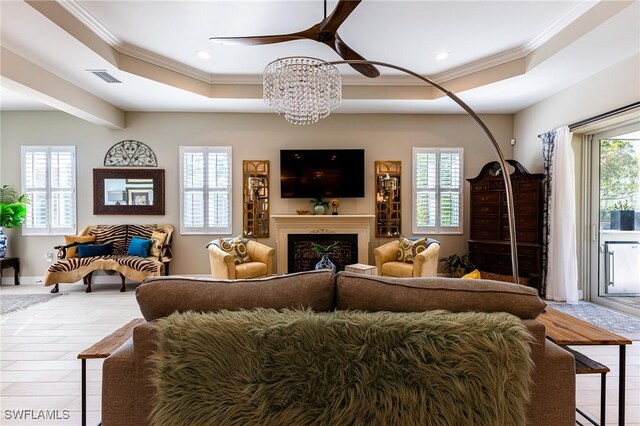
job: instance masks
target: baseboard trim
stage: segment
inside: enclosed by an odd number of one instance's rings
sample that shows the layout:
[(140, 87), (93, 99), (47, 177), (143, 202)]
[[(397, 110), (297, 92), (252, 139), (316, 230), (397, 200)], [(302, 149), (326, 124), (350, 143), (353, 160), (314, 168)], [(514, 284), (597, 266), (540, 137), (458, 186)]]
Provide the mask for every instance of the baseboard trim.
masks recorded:
[[(42, 285), (43, 280), (43, 276), (20, 276), (19, 279), (20, 285)], [(1, 285), (14, 285), (14, 275), (9, 275), (7, 276), (3, 276), (1, 280)]]
[[(96, 276), (92, 277), (92, 284), (121, 284), (121, 280), (118, 274), (114, 276)], [(43, 285), (43, 276), (20, 276), (19, 280), (21, 285)], [(14, 278), (13, 274), (8, 276), (3, 276), (0, 283), (3, 285), (14, 285)], [(82, 280), (78, 280), (78, 281), (71, 284), (82, 284)], [(126, 278), (125, 283), (134, 283)], [(68, 284), (69, 283), (62, 283), (61, 286)]]

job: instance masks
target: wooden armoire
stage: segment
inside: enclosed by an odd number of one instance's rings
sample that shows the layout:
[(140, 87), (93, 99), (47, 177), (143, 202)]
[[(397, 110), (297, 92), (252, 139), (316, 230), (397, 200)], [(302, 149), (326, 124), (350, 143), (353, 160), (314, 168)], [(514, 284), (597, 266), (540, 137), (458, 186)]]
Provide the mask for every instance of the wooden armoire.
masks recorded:
[[(495, 161), (484, 165), (478, 176), (469, 180), (471, 187), (471, 224), (469, 246), (469, 258), (479, 270), (499, 274), (512, 275), (510, 241), (505, 187), (499, 163)], [(506, 160), (514, 169), (510, 174), (514, 197), (514, 202), (519, 273), (521, 277), (527, 278), (529, 284), (541, 291), (542, 261), (543, 202), (544, 174), (530, 174), (521, 164), (514, 160)]]

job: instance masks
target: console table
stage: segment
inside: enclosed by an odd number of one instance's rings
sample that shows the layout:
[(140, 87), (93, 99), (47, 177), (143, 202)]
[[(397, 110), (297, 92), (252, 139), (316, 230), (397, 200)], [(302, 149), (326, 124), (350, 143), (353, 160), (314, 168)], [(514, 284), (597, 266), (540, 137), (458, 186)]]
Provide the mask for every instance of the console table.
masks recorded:
[(82, 426), (86, 426), (86, 416), (87, 412), (86, 405), (86, 359), (99, 359), (108, 357), (125, 342), (132, 336), (135, 327), (146, 322), (143, 318), (137, 318), (128, 323), (83, 351), (76, 357), (82, 361)]
[(619, 425), (625, 425), (625, 380), (626, 358), (626, 345), (633, 344), (630, 340), (624, 337), (608, 331), (572, 316), (554, 309), (548, 306), (543, 313), (538, 316), (537, 320), (545, 326), (547, 338), (560, 346), (599, 345), (619, 345), (619, 406), (618, 411)]
[(19, 257), (6, 257), (0, 260), (0, 269), (10, 268), (14, 268), (14, 285), (20, 285), (19, 279), (20, 267)]

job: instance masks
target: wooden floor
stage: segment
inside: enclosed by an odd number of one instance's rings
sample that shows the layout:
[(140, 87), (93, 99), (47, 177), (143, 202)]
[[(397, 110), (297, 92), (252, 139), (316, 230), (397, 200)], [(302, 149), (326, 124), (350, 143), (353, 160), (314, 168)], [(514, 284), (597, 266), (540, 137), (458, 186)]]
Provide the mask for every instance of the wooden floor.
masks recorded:
[[(79, 353), (134, 318), (141, 316), (134, 295), (135, 285), (128, 285), (126, 294), (118, 292), (119, 284), (95, 285), (93, 294), (84, 294), (82, 284), (61, 286), (61, 291), (68, 294), (45, 303), (32, 306), (25, 310), (11, 313), (0, 317), (1, 341), (0, 366), (0, 425), (80, 425), (81, 361), (76, 358)], [(591, 358), (609, 367), (607, 398), (607, 424), (614, 424), (617, 417), (618, 373), (618, 348), (614, 346), (574, 347)], [(640, 426), (640, 342), (627, 346), (627, 425)], [(582, 375), (577, 378), (577, 403), (596, 419), (599, 415), (600, 375)], [(101, 378), (102, 360), (91, 360), (87, 361), (88, 373), (88, 425), (97, 424), (100, 418)], [(69, 410), (69, 418), (65, 420), (12, 420), (6, 418), (6, 410), (60, 410)], [(41, 286), (24, 284), (19, 286), (3, 285), (0, 289), (0, 298), (4, 294), (45, 294), (49, 291)]]

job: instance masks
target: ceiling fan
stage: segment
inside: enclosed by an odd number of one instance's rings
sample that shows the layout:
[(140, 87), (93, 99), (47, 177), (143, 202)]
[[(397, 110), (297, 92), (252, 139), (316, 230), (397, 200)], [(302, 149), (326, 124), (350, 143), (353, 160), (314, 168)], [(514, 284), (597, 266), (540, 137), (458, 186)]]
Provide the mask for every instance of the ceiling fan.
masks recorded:
[[(340, 55), (344, 60), (364, 60), (364, 58), (352, 49), (342, 40), (337, 32), (338, 28), (355, 9), (362, 0), (339, 0), (333, 12), (327, 17), (326, 14), (326, 0), (324, 1), (325, 13), (325, 18), (317, 24), (303, 31), (288, 34), (276, 35), (241, 37), (211, 37), (210, 40), (217, 43), (233, 45), (255, 45), (270, 44), (303, 39), (309, 39), (323, 43), (330, 47)], [(352, 67), (360, 73), (369, 78), (377, 78), (380, 74), (378, 69), (372, 65), (364, 64), (351, 64)]]

